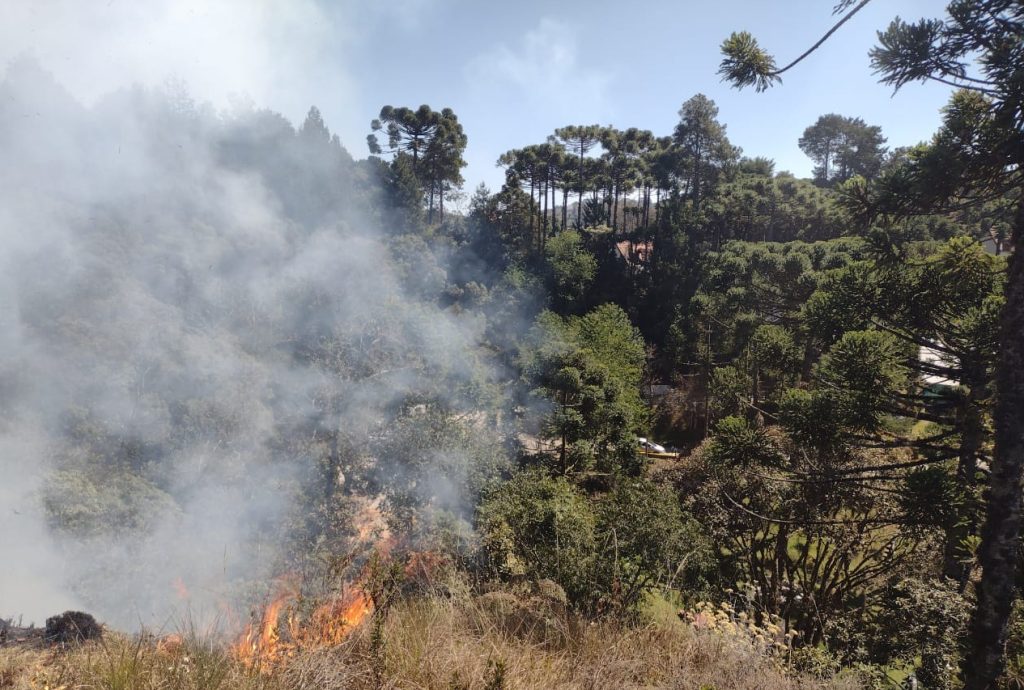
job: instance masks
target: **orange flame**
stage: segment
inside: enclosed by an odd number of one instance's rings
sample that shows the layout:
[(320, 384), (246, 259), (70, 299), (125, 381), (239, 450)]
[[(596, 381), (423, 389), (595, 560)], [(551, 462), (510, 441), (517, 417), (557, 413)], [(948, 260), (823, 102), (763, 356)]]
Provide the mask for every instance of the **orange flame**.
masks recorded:
[(176, 593), (177, 597), (182, 600), (187, 600), (191, 597), (189, 591), (185, 584), (184, 580), (180, 576), (174, 578), (171, 584)]
[(343, 596), (319, 606), (305, 622), (300, 620), (294, 608), (298, 596), (293, 592), (286, 592), (277, 596), (266, 608), (258, 625), (251, 624), (232, 648), (236, 658), (246, 666), (268, 672), (301, 649), (338, 645), (374, 611), (373, 601), (358, 585)]
[[(367, 583), (370, 573), (365, 569), (356, 582), (337, 596), (317, 608), (305, 619), (300, 618), (298, 608), (300, 587), (293, 579), (281, 580), (280, 593), (266, 606), (257, 625), (251, 622), (233, 647), (234, 655), (246, 666), (268, 672), (300, 650), (338, 645), (374, 612), (374, 602), (367, 592)], [(378, 557), (385, 557), (390, 553), (394, 543), (390, 535), (379, 527), (382, 521), (379, 509), (379, 501), (372, 501), (359, 512), (354, 543), (357, 547), (364, 547), (376, 536), (379, 540), (374, 550)]]
[(294, 600), (294, 593), (289, 591), (278, 595), (265, 609), (258, 626), (250, 623), (245, 632), (234, 646), (234, 652), (237, 658), (246, 665), (252, 667), (268, 668), (280, 660), (282, 652), (279, 629), (281, 612), (285, 605)]

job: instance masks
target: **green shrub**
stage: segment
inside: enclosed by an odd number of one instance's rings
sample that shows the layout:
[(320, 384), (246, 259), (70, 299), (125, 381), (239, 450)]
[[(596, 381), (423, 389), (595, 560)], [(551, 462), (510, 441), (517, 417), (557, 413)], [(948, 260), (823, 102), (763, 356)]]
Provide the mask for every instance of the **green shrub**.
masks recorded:
[(571, 605), (588, 611), (634, 610), (654, 586), (697, 585), (714, 561), (711, 547), (698, 523), (682, 511), (674, 493), (645, 479), (622, 480), (612, 492), (592, 501), (564, 478), (550, 476), (536, 469), (520, 473), (491, 493), (478, 510), (477, 520), (484, 561), (491, 574), (502, 578), (551, 579), (563, 587)]
[(477, 510), (477, 523), (481, 536), (481, 548), (486, 567), (493, 574), (502, 577), (524, 577), (536, 580), (548, 578), (558, 582), (566, 591), (571, 600), (579, 601), (586, 597), (590, 589), (590, 575), (595, 554), (595, 515), (586, 497), (565, 478), (549, 476), (537, 469), (521, 472), (491, 492)]

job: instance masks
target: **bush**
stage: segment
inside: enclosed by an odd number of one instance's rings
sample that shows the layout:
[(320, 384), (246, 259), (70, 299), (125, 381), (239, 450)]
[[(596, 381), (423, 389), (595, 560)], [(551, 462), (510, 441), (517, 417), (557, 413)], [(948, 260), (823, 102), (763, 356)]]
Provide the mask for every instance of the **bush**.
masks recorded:
[(626, 480), (598, 504), (598, 540), (601, 552), (597, 559), (596, 586), (593, 596), (600, 603), (609, 603), (619, 608), (634, 609), (641, 601), (645, 593), (654, 585), (695, 587), (702, 584), (709, 569), (715, 566), (714, 553), (701, 525), (681, 509), (677, 498), (672, 492), (647, 480)]
[(585, 496), (563, 477), (552, 477), (537, 469), (521, 472), (491, 492), (478, 508), (477, 521), (485, 567), (493, 574), (503, 578), (522, 577), (536, 580), (548, 578), (558, 582), (572, 601), (585, 599), (591, 589), (590, 574), (595, 553), (595, 514)]
[(715, 558), (699, 523), (682, 511), (674, 493), (649, 481), (638, 479), (624, 480), (610, 493), (591, 501), (565, 478), (554, 478), (538, 470), (522, 472), (493, 492), (481, 506), (477, 518), (485, 564), (493, 575), (503, 578), (552, 579), (564, 588), (570, 605), (589, 611), (634, 610), (654, 586), (696, 585), (702, 581)]

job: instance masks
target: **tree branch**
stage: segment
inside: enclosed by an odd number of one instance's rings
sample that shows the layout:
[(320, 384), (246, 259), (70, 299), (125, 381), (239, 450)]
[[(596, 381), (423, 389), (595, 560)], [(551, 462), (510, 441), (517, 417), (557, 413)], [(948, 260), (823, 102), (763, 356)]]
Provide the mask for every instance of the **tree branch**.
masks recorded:
[(771, 76), (777, 77), (799, 63), (815, 51), (826, 41), (843, 25), (872, 0), (862, 0), (838, 22), (820, 39), (806, 51), (786, 66), (771, 73)]

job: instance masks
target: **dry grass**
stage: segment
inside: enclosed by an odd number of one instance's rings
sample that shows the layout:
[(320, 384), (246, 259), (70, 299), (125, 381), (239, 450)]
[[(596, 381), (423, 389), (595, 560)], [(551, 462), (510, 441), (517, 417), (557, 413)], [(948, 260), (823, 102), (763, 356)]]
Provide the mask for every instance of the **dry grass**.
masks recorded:
[(159, 645), (152, 639), (108, 634), (103, 643), (91, 643), (72, 651), (0, 649), (0, 690), (66, 690), (92, 688), (111, 690), (288, 690), (315, 688), (330, 690), (398, 688), (442, 690), (554, 688), (579, 689), (661, 688), (685, 690), (851, 690), (859, 686), (851, 680), (817, 681), (787, 673), (778, 662), (749, 642), (715, 632), (698, 632), (681, 623), (630, 626), (613, 622), (589, 623), (561, 612), (557, 605), (500, 593), (470, 599), (431, 598), (399, 602), (382, 623), (365, 625), (339, 647), (305, 651), (274, 672), (260, 673), (243, 667), (223, 652), (223, 646), (185, 634), (179, 644)]

